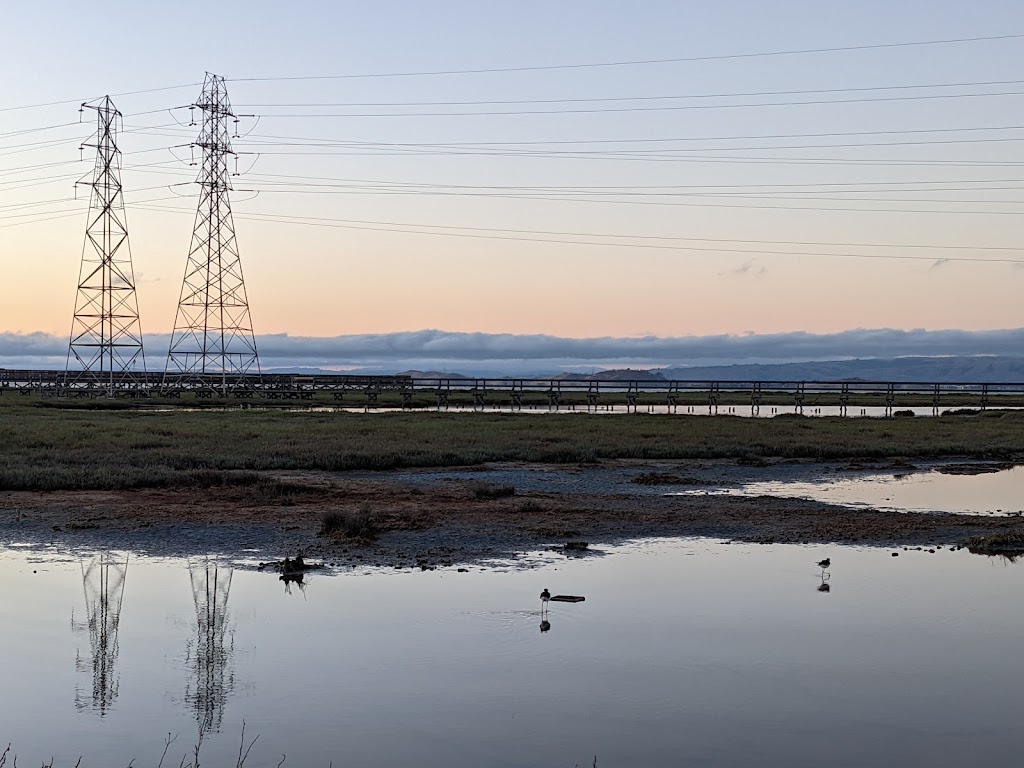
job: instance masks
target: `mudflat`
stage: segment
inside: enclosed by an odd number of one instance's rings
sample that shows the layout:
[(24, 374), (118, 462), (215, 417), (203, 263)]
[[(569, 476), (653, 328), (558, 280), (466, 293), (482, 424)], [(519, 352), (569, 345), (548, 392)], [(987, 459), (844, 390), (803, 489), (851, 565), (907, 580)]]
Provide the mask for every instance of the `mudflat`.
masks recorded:
[[(556, 548), (573, 557), (588, 551), (578, 543), (601, 544), (646, 537), (700, 536), (759, 543), (826, 543), (929, 548), (968, 546), (984, 550), (984, 542), (1024, 542), (1024, 519), (947, 513), (899, 512), (845, 507), (777, 496), (748, 497), (677, 493), (680, 489), (742, 482), (756, 472), (759, 478), (792, 479), (820, 477), (837, 471), (912, 472), (917, 468), (909, 459), (897, 457), (837, 462), (792, 459), (616, 460), (569, 464), (502, 462), (474, 466), (377, 471), (284, 470), (261, 472), (258, 482), (213, 484), (200, 488), (152, 488), (33, 491), (7, 491), (0, 494), (0, 544), (49, 542), (71, 548), (136, 550), (158, 555), (216, 554), (267, 561), (300, 551), (306, 557), (336, 564), (423, 568), (514, 558), (518, 552)], [(962, 473), (975, 466), (965, 459), (954, 465)]]

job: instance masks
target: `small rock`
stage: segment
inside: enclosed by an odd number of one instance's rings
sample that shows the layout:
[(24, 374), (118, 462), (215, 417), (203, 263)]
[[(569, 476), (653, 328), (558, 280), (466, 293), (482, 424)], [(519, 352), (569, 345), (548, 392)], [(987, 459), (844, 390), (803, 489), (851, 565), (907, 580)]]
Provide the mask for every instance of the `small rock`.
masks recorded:
[(457, 572), (462, 573), (467, 573), (469, 572), (467, 568), (459, 568), (458, 567)]
[(929, 549), (928, 552), (933, 554), (935, 553), (935, 549)]
[(52, 528), (52, 530), (58, 532), (62, 530), (61, 526), (57, 525), (53, 525)]
[(899, 555), (899, 553), (898, 552), (894, 552), (890, 554), (892, 555), (890, 556), (894, 557), (898, 557)]

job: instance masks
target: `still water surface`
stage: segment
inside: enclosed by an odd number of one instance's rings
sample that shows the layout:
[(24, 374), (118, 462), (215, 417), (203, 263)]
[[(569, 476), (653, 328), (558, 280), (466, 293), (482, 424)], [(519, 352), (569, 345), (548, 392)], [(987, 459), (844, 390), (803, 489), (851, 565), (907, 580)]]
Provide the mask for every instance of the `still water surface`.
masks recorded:
[[(1024, 566), (943, 549), (934, 554), (830, 547), (727, 545), (699, 540), (642, 541), (608, 550), (613, 555), (567, 560), (554, 556), (534, 570), (391, 572), (358, 571), (313, 576), (289, 594), (276, 576), (229, 565), (107, 554), (104, 560), (23, 546), (0, 552), (2, 595), (0, 742), (12, 741), (23, 766), (56, 757), (56, 765), (71, 765), (83, 753), (83, 766), (156, 765), (168, 731), (179, 735), (167, 758), (174, 766), (194, 740), (199, 722), (209, 725), (204, 765), (234, 765), (242, 720), (249, 734), (260, 734), (247, 766), (302, 765), (403, 766), (588, 766), (596, 754), (599, 766), (960, 766), (990, 760), (1019, 765), (1024, 739), (1021, 729)], [(538, 594), (542, 588), (587, 597), (582, 604), (551, 604), (548, 631), (541, 633)], [(828, 555), (833, 559), (826, 593), (816, 561)]]
[(747, 482), (735, 487), (712, 487), (674, 492), (670, 495), (720, 495), (793, 497), (852, 507), (900, 511), (939, 512), (1003, 516), (1024, 515), (1024, 465), (1007, 469), (973, 475), (948, 474), (936, 469), (908, 472), (865, 473), (861, 472), (824, 475), (812, 480), (774, 480)]

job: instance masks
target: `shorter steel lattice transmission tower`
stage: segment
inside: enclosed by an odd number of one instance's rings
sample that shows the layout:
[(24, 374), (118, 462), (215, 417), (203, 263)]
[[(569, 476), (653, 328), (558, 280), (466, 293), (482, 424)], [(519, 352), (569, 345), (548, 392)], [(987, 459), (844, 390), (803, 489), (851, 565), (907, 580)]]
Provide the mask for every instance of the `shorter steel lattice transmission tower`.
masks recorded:
[(119, 389), (132, 386), (136, 373), (145, 371), (143, 344), (121, 181), (121, 153), (117, 145), (117, 130), (122, 118), (108, 95), (94, 103), (82, 104), (81, 110), (96, 110), (97, 126), (93, 141), (82, 144), (97, 151), (91, 182), (79, 181), (90, 186), (90, 204), (66, 368), (66, 384), (71, 387), (97, 390), (112, 395)]

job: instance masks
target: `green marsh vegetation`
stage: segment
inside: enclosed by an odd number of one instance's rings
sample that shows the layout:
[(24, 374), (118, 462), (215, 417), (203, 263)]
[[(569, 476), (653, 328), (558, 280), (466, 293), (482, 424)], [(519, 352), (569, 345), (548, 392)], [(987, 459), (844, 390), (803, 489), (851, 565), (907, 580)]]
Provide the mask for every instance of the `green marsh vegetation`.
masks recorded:
[(6, 397), (0, 401), (0, 490), (91, 490), (163, 487), (262, 486), (260, 492), (287, 496), (295, 487), (265, 474), (283, 470), (332, 471), (457, 466), (499, 461), (590, 463), (608, 459), (734, 459), (755, 463), (767, 458), (835, 459), (903, 457), (924, 459), (956, 456), (1014, 461), (1024, 455), (1024, 412), (988, 411), (975, 414), (893, 419), (784, 417), (754, 419), (728, 416), (648, 415), (448, 413), (358, 413), (236, 409), (212, 411), (87, 410), (41, 406)]

